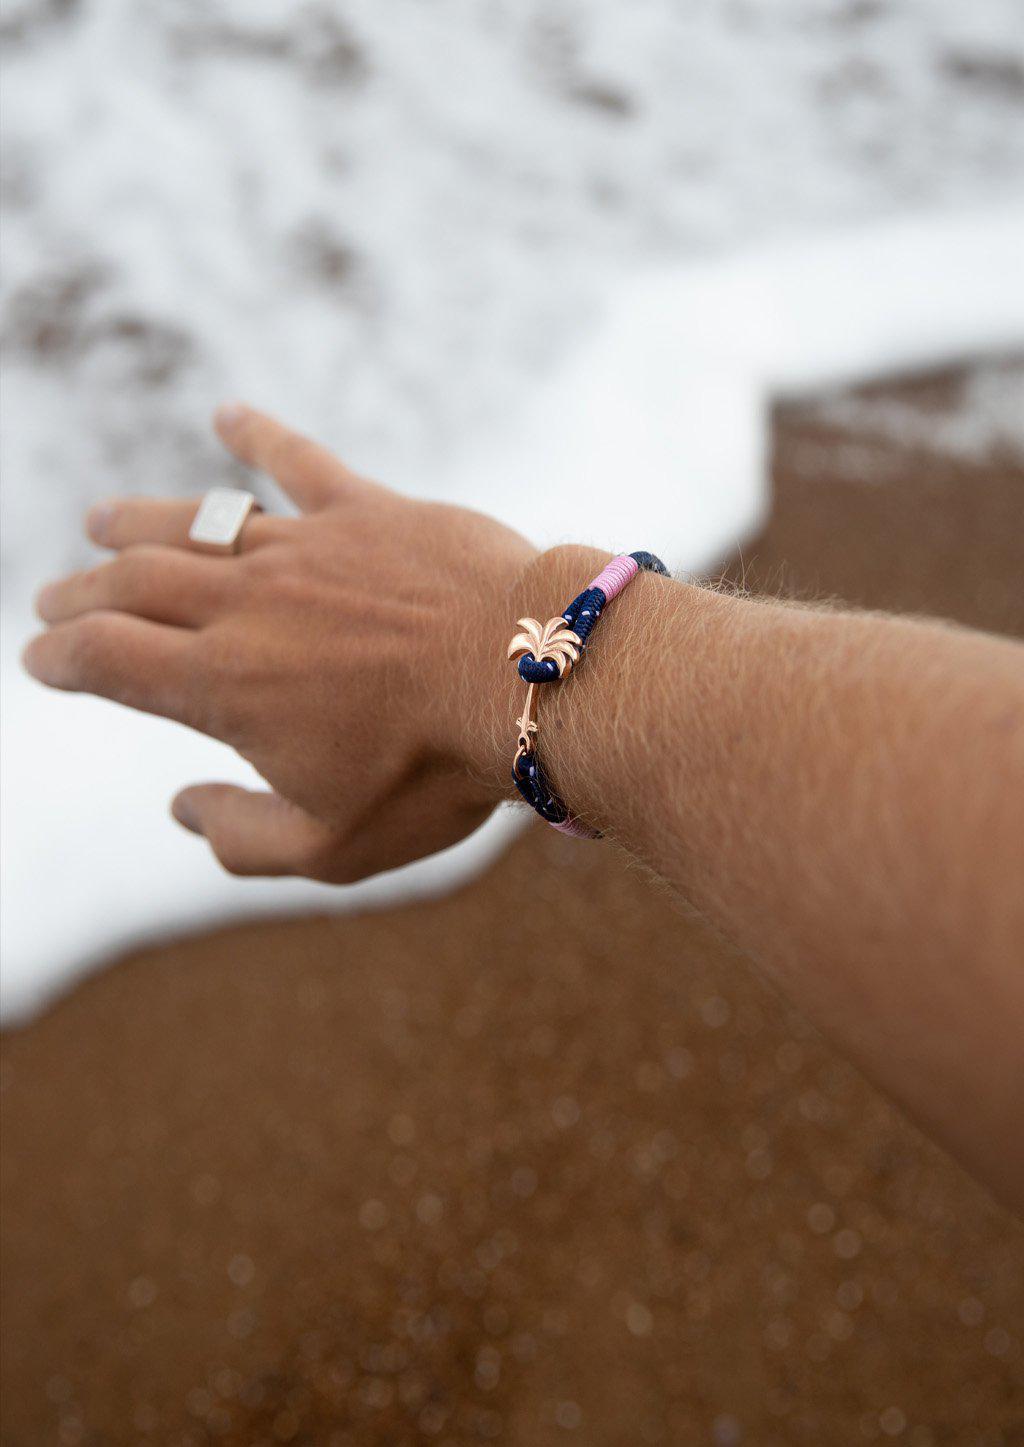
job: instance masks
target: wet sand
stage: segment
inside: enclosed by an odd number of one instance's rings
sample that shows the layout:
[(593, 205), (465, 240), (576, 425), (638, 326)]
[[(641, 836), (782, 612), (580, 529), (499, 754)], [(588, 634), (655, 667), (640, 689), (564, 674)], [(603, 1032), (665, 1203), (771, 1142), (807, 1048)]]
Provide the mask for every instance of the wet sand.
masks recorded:
[[(1009, 1444), (1024, 1441), (1024, 1230), (873, 1090), (735, 955), (611, 848), (575, 844), (537, 827), (483, 878), (453, 897), (368, 917), (247, 924), (137, 953), (86, 981), (34, 1023), (3, 1038), (3, 1444), (306, 1444), (369, 1447), (410, 1443), (611, 1444)], [(773, 517), (733, 570), (750, 587), (942, 615), (1024, 636), (1024, 463), (1019, 456), (954, 457), (841, 427), (817, 406), (786, 406), (776, 414)], [(925, 415), (946, 416), (963, 401), (964, 373), (882, 389)]]

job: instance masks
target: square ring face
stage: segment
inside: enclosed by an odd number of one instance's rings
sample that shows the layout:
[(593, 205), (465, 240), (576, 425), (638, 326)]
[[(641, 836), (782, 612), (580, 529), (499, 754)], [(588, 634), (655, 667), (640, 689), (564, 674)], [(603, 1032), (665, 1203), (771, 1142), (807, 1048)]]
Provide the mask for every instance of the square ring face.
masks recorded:
[(230, 554), (235, 552), (243, 524), (256, 504), (254, 495), (244, 490), (229, 488), (214, 488), (207, 493), (200, 504), (189, 532), (189, 541), (193, 547), (203, 551)]

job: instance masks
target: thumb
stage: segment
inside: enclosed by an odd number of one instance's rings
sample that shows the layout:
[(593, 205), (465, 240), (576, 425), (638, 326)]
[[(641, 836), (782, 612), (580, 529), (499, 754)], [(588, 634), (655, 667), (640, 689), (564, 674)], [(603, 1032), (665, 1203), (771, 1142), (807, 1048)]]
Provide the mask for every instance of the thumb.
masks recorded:
[(329, 827), (274, 792), (248, 790), (234, 785), (214, 783), (192, 786), (180, 792), (171, 803), (174, 818), (191, 832), (204, 836), (224, 868), (236, 875), (302, 875), (315, 878), (334, 837)]

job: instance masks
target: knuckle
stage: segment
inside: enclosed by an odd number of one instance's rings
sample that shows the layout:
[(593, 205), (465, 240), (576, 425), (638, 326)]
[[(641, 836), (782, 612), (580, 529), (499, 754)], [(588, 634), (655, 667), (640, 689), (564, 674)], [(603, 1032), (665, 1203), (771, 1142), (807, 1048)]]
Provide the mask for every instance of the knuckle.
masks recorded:
[(214, 854), (226, 872), (236, 877), (249, 877), (258, 872), (235, 846), (221, 843), (213, 846)]
[(80, 619), (74, 626), (68, 636), (68, 648), (70, 657), (84, 674), (94, 674), (104, 669), (116, 639), (116, 620), (109, 614), (97, 612)]
[(236, 572), (241, 576), (251, 580), (256, 579), (263, 583), (280, 575), (287, 566), (289, 559), (280, 547), (269, 548), (261, 544), (266, 540), (262, 538), (252, 540), (260, 544), (241, 554), (237, 561)]
[(203, 732), (230, 743), (237, 748), (242, 748), (249, 739), (251, 728), (249, 716), (241, 703), (236, 690), (215, 684), (206, 690), (199, 711), (199, 721)]
[(109, 580), (111, 597), (117, 603), (127, 602), (141, 593), (151, 573), (152, 563), (151, 550), (136, 544), (125, 549), (108, 567), (107, 576)]
[(308, 461), (314, 446), (309, 439), (298, 433), (292, 432), (285, 432), (272, 443), (271, 456), (275, 468), (299, 469)]
[(194, 672), (206, 680), (197, 716), (200, 726), (204, 732), (231, 743), (237, 748), (243, 748), (250, 738), (254, 713), (250, 692), (245, 686), (236, 652), (227, 639), (203, 639), (201, 635), (195, 640)]
[(267, 603), (272, 599), (277, 608), (292, 606), (309, 609), (317, 593), (317, 584), (312, 570), (311, 559), (298, 549), (286, 545), (256, 549), (239, 560), (242, 565), (237, 571), (237, 575), (248, 589), (251, 602)]

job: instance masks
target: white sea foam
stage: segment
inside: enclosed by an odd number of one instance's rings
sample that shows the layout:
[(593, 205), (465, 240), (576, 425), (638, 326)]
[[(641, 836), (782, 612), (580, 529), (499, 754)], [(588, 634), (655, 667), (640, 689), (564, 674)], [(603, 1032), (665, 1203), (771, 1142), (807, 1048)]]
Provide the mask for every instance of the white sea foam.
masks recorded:
[(110, 0), (62, 11), (28, 0), (5, 8), (5, 24), (17, 28), (4, 83), (6, 362), (4, 386), (3, 879), (3, 1011), (22, 1015), (89, 963), (130, 942), (253, 911), (375, 904), (446, 886), (480, 868), (516, 827), (507, 813), (446, 856), (349, 890), (229, 879), (165, 816), (168, 796), (198, 778), (244, 778), (247, 769), (216, 743), (93, 700), (51, 695), (24, 678), (16, 664), (32, 590), (46, 575), (89, 558), (76, 522), (84, 503), (111, 490), (192, 491), (232, 477), (204, 430), (210, 404), (241, 393), (323, 437), (365, 468), (423, 494), (459, 498), (517, 523), (542, 543), (581, 536), (611, 547), (657, 546), (678, 567), (697, 570), (759, 522), (765, 506), (765, 424), (768, 396), (1024, 341), (1024, 219), (1006, 201), (1019, 185), (1024, 136), (1014, 80), (1015, 6), (1007, 0), (870, 8), (833, 0), (783, 0), (769, 7), (560, 5), (538, 20), (522, 7), (463, 2), (286, 6), (238, 0), (150, 7)]
[[(448, 492), (471, 501), (483, 480), (491, 509), (506, 521), (543, 520), (543, 541), (574, 537), (625, 549), (652, 538), (675, 568), (697, 570), (709, 565), (760, 522), (767, 502), (765, 463), (769, 399), (987, 352), (1010, 351), (1024, 343), (1024, 206), (950, 216), (924, 216), (862, 226), (837, 235), (806, 237), (647, 274), (615, 288), (604, 318), (505, 438), (494, 434), (463, 465), (448, 468)], [(1009, 411), (1019, 410), (1020, 396), (1003, 399)]]

